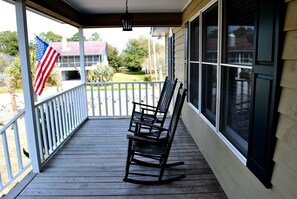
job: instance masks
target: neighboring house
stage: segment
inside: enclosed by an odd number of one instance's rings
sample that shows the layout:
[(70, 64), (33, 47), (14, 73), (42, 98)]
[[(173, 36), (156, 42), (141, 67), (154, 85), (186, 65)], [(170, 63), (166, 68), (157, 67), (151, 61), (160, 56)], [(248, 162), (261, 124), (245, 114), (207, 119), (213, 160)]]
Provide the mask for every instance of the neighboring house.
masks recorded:
[(168, 75), (179, 79), (189, 91), (187, 100), (182, 113), (183, 121), (208, 162), (223, 188), (229, 198), (297, 198), (296, 184), (297, 174), (297, 113), (297, 47), (297, 25), (296, 18), (297, 0), (285, 1), (276, 1), (232, 0), (224, 1), (194, 0), (184, 9), (182, 17), (182, 26), (173, 28), (167, 41)]
[[(0, 51), (0, 56), (2, 56), (8, 60), (9, 61), (9, 65), (7, 66), (11, 66), (13, 64), (14, 58), (13, 56), (6, 54), (5, 54), (1, 52)], [(0, 71), (0, 83), (3, 83), (5, 79), (5, 73)]]
[[(60, 67), (60, 69), (63, 80), (80, 79), (80, 59), (79, 42), (68, 42), (64, 38), (62, 42), (50, 42), (49, 45), (59, 52), (60, 56), (57, 61)], [(108, 65), (107, 54), (107, 43), (104, 41), (84, 41), (85, 57), (85, 68), (88, 72), (95, 64), (100, 63)]]

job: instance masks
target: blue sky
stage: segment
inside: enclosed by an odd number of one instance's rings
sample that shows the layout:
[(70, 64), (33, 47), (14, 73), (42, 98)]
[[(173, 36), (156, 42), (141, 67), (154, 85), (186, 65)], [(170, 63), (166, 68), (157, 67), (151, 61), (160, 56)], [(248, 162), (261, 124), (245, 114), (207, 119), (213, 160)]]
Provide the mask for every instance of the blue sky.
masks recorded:
[[(64, 24), (58, 22), (28, 11), (27, 12), (28, 30), (29, 36), (29, 40), (34, 39), (34, 34), (36, 35), (42, 32), (46, 32), (51, 31), (66, 37), (70, 37), (78, 31), (78, 29), (74, 27)], [(133, 31), (124, 32), (121, 28), (104, 28), (102, 29), (84, 29), (84, 34), (86, 38), (89, 38), (92, 33), (98, 32), (102, 39), (112, 45), (116, 47), (121, 51), (125, 46), (129, 38), (137, 38), (142, 35), (149, 37), (150, 28), (133, 28)], [(8, 3), (0, 0), (0, 31), (4, 31), (8, 30), (12, 31), (16, 31), (16, 24), (15, 9), (14, 5)]]

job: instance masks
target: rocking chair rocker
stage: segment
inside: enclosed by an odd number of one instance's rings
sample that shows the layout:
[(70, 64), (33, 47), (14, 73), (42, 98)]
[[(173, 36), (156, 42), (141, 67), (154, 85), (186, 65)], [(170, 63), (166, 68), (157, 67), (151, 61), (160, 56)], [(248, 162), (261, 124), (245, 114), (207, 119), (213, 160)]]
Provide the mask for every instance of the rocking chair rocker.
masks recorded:
[[(133, 132), (135, 132), (135, 126), (136, 128), (135, 122), (140, 121), (144, 121), (152, 124), (156, 123), (160, 126), (162, 127), (164, 123), (169, 107), (177, 82), (177, 79), (173, 80), (168, 79), (168, 77), (166, 77), (160, 96), (157, 106), (153, 106), (136, 102), (132, 102), (133, 104), (133, 109), (132, 113), (129, 127), (128, 131)], [(140, 111), (137, 111), (138, 107)], [(151, 130), (150, 128), (149, 131)]]
[[(185, 178), (185, 175), (179, 175), (171, 178), (163, 179), (165, 168), (167, 168), (184, 164), (184, 162), (179, 162), (168, 164), (167, 163), (168, 158), (178, 122), (186, 94), (187, 90), (185, 89), (179, 89), (177, 96), (171, 120), (168, 129), (166, 128), (151, 124), (140, 121), (135, 122), (136, 126), (136, 131), (143, 127), (140, 126), (148, 126), (148, 127), (161, 132), (166, 133), (166, 136), (159, 138), (155, 138), (139, 136), (138, 137), (136, 132), (135, 135), (127, 135), (128, 141), (128, 148), (125, 177), (122, 181), (129, 182), (139, 184), (145, 184), (149, 185), (162, 184), (168, 183)], [(143, 173), (130, 171), (132, 165), (143, 166), (157, 168), (159, 169), (159, 174)], [(134, 178), (129, 177), (131, 174)], [(149, 180), (143, 179), (144, 178), (149, 178)]]

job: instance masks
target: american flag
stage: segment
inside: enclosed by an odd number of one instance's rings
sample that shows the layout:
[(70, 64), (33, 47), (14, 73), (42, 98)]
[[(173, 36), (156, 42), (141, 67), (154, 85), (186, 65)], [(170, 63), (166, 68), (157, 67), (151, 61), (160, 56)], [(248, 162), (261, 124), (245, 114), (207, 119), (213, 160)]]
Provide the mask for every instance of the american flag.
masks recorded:
[(36, 94), (41, 95), (43, 91), (46, 81), (52, 70), (54, 66), (56, 61), (60, 54), (46, 43), (36, 36), (36, 41), (37, 39), (36, 46), (36, 71), (35, 84), (34, 89)]

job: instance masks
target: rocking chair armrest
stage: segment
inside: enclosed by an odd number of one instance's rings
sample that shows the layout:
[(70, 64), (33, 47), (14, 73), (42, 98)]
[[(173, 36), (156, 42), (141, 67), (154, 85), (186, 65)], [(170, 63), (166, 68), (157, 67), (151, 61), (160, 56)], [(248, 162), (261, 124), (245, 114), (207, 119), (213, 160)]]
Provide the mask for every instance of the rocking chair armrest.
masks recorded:
[(145, 108), (141, 108), (142, 112), (142, 114), (145, 114), (144, 111), (148, 111), (156, 113), (157, 112), (161, 112), (156, 110), (157, 109)]
[(157, 107), (150, 105), (137, 102), (132, 102), (134, 106), (136, 105), (148, 107), (153, 108), (157, 108)]
[(149, 143), (155, 143), (155, 144), (160, 143), (164, 143), (167, 141), (163, 139), (157, 139), (146, 137), (137, 136), (131, 135), (127, 135), (127, 137), (129, 140), (133, 140)]
[(168, 129), (154, 124), (143, 121), (141, 121), (137, 120), (137, 122), (135, 119), (134, 123), (137, 124), (144, 126), (150, 127), (158, 130), (162, 132), (163, 131), (168, 131)]

